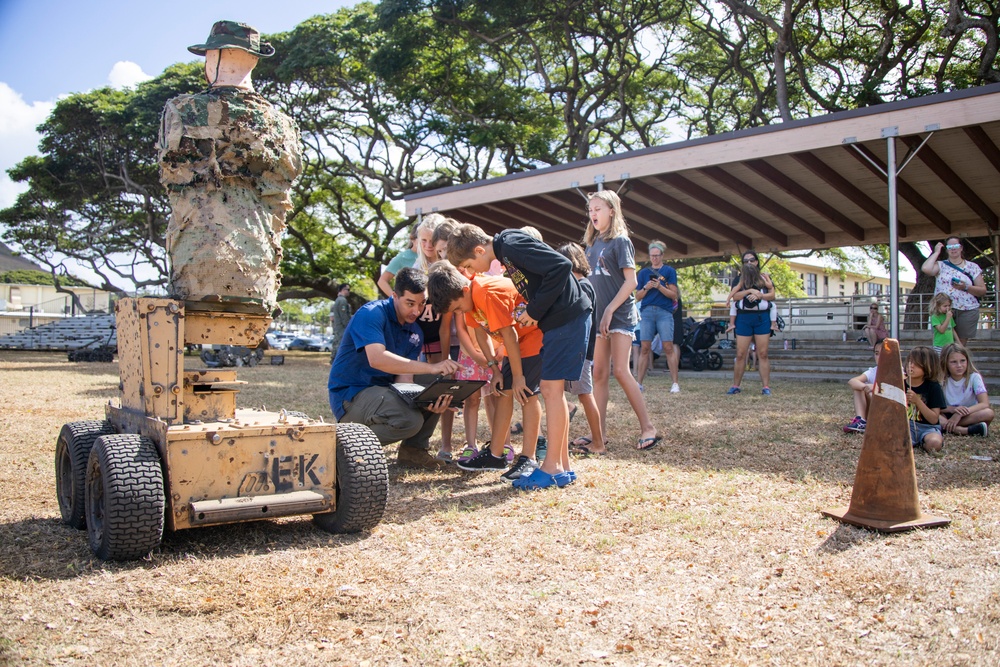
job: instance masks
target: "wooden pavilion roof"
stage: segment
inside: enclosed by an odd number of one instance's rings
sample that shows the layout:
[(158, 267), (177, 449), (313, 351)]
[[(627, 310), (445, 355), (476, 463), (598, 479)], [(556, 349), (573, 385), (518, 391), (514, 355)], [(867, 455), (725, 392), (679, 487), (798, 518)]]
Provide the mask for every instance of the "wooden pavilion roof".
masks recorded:
[(948, 235), (987, 235), (1000, 229), (1000, 92), (998, 84), (702, 138), (546, 168), (407, 196), (407, 215), (436, 212), (481, 226), (489, 233), (530, 224), (539, 229), (550, 244), (581, 240), (587, 218), (584, 194), (600, 187), (617, 189), (623, 197), (624, 210), (637, 250), (656, 237), (668, 243), (667, 259), (737, 254), (749, 246), (765, 252), (888, 242), (889, 201), (886, 175), (888, 138), (893, 137), (897, 159), (898, 240), (936, 240)]

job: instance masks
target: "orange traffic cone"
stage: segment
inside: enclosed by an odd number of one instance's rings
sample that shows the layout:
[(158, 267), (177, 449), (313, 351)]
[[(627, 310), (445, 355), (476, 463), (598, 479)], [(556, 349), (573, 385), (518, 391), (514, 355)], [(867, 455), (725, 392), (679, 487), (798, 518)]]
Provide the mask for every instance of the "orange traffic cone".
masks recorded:
[(903, 380), (898, 341), (890, 338), (885, 340), (879, 359), (874, 392), (869, 410), (865, 433), (849, 507), (823, 511), (822, 514), (843, 522), (884, 532), (897, 532), (922, 527), (935, 527), (950, 524), (950, 519), (923, 514), (919, 506), (913, 451), (907, 415), (905, 387)]

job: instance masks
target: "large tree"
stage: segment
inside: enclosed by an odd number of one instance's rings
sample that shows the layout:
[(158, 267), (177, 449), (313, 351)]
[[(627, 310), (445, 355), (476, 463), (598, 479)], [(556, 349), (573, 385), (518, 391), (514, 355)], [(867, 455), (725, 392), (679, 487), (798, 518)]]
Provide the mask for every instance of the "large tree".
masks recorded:
[[(298, 121), (306, 148), (304, 173), (295, 187), (285, 248), (283, 297), (333, 296), (338, 280), (373, 276), (398, 248), (409, 221), (399, 212), (401, 198), (419, 191), (660, 144), (675, 135), (701, 136), (996, 81), (998, 11), (994, 1), (800, 0), (570, 0), (561, 4), (537, 0), (384, 0), (309, 19), (288, 33), (269, 36), (279, 54), (260, 63), (254, 75), (261, 92)], [(163, 239), (168, 206), (157, 179), (153, 143), (163, 102), (171, 96), (203, 87), (197, 66), (178, 65), (132, 91), (104, 90), (73, 96), (61, 102), (43, 126), (42, 156), (25, 160), (10, 173), (30, 189), (0, 215), (4, 237), (59, 275), (67, 257), (94, 269), (108, 290), (165, 283)], [(906, 248), (912, 262), (920, 262), (920, 247)]]
[(13, 206), (0, 212), (4, 239), (17, 244), (21, 251), (50, 270), (57, 281), (69, 271), (70, 259), (98, 275), (101, 289), (117, 291), (163, 285), (166, 275), (164, 240), (169, 204), (159, 181), (154, 139), (159, 115), (166, 99), (181, 92), (195, 91), (199, 85), (194, 67), (174, 65), (152, 82), (140, 84), (135, 91), (106, 88), (62, 99), (39, 129), (41, 155), (27, 158), (8, 172), (14, 181), (28, 184), (28, 190), (19, 196)]

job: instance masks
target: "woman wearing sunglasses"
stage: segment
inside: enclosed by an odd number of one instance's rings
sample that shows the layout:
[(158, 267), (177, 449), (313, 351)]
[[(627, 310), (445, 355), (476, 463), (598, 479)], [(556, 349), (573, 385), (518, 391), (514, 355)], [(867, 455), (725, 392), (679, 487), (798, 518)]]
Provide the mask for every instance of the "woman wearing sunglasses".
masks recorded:
[(729, 299), (736, 304), (736, 313), (734, 322), (736, 338), (736, 358), (734, 364), (734, 378), (732, 387), (726, 393), (731, 395), (741, 393), (741, 384), (751, 343), (755, 345), (762, 384), (762, 395), (770, 395), (769, 379), (770, 369), (768, 354), (768, 347), (771, 334), (770, 313), (776, 295), (770, 276), (760, 272), (760, 261), (756, 252), (749, 249), (742, 254), (742, 268), (740, 277), (735, 280)]
[[(962, 344), (975, 337), (978, 324), (980, 303), (978, 299), (986, 294), (987, 289), (980, 266), (963, 258), (963, 247), (959, 238), (955, 236), (949, 236), (942, 245), (939, 241), (935, 246), (933, 252), (922, 265), (922, 273), (932, 276), (936, 276), (935, 293), (945, 293), (952, 299), (952, 311), (955, 323), (955, 335)], [(945, 259), (939, 259), (943, 250), (947, 251)]]

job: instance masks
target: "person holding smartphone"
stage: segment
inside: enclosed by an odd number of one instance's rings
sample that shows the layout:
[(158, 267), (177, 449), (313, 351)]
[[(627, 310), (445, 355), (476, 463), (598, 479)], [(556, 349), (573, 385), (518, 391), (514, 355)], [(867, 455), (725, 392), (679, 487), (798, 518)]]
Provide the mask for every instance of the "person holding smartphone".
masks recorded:
[[(951, 297), (953, 318), (955, 323), (955, 335), (962, 344), (975, 337), (978, 325), (980, 304), (978, 299), (985, 295), (987, 290), (980, 266), (964, 258), (961, 240), (956, 236), (949, 236), (944, 243), (938, 242), (931, 254), (920, 268), (925, 275), (936, 276), (935, 294), (944, 293)], [(947, 251), (946, 258), (940, 259), (943, 249)]]

